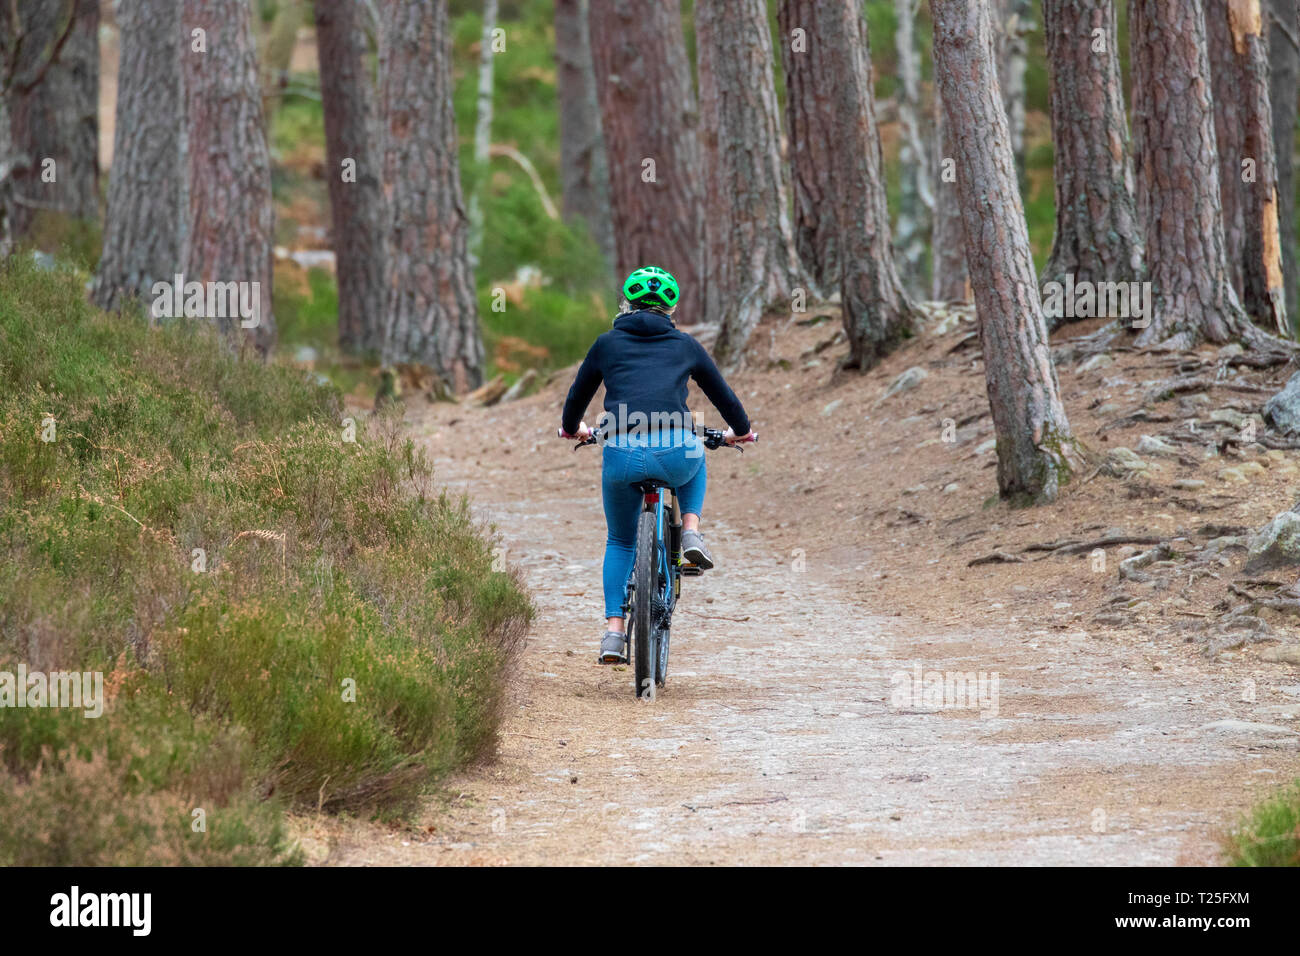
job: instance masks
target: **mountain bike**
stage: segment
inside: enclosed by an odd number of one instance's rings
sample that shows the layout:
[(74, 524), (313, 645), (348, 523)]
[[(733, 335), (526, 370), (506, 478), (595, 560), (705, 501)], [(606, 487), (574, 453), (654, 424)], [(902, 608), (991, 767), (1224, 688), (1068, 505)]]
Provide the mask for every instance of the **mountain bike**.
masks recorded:
[[(656, 478), (631, 483), (643, 497), (643, 506), (638, 521), (633, 567), (625, 592), (624, 610), (626, 656), (634, 665), (634, 690), (637, 698), (654, 699), (657, 688), (665, 686), (668, 666), (671, 621), (681, 590), (681, 578), (702, 575), (702, 569), (682, 559), (681, 545), (682, 527), (681, 514), (675, 491)], [(709, 451), (724, 447), (744, 452), (739, 443), (728, 444), (723, 431), (696, 425), (693, 430)], [(600, 430), (594, 430), (589, 438), (576, 444), (574, 450), (601, 441), (604, 436)]]

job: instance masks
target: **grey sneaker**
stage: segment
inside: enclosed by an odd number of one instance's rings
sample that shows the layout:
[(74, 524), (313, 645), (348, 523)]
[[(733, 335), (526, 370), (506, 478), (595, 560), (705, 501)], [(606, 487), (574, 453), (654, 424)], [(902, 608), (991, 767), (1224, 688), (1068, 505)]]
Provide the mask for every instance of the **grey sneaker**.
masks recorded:
[(707, 570), (714, 567), (714, 562), (711, 555), (705, 545), (702, 535), (697, 531), (682, 531), (682, 555), (684, 561), (693, 564), (702, 570)]
[(623, 632), (606, 631), (602, 639), (598, 662), (604, 664), (614, 664), (627, 663), (626, 636)]

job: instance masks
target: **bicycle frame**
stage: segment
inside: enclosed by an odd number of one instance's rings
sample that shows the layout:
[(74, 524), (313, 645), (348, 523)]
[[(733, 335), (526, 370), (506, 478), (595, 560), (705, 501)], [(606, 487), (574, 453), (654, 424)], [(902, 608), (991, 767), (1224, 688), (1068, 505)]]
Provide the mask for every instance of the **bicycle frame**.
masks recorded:
[[(643, 494), (642, 513), (654, 514), (655, 537), (658, 559), (655, 578), (661, 583), (658, 594), (644, 596), (651, 602), (652, 627), (656, 633), (657, 648), (654, 684), (662, 684), (666, 677), (669, 652), (671, 621), (680, 592), (681, 572), (681, 513), (675, 490), (664, 486), (654, 491)], [(625, 620), (632, 621), (635, 570), (639, 553), (634, 549), (632, 571), (626, 584), (623, 608)], [(649, 694), (653, 698), (653, 686)]]

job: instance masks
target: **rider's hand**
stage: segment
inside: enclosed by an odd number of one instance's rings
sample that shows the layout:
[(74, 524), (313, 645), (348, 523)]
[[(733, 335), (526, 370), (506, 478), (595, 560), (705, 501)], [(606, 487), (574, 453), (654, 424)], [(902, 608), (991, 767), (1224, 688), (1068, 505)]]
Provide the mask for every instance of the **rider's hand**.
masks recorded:
[(569, 434), (565, 433), (562, 426), (556, 431), (559, 437), (567, 439), (579, 439), (585, 441), (591, 436), (591, 431), (585, 422), (580, 422), (576, 434)]
[(724, 440), (729, 445), (734, 445), (740, 443), (755, 441), (758, 436), (751, 430), (744, 436), (737, 437), (729, 426), (724, 432)]

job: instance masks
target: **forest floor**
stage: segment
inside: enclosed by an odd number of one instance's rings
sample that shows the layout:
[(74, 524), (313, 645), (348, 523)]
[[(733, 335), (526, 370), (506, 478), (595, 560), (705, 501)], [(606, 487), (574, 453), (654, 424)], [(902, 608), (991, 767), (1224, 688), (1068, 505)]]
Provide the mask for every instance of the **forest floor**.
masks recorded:
[[(1075, 433), (1102, 461), (1108, 450), (1162, 437), (1166, 451), (1079, 473), (1055, 505), (1016, 510), (998, 501), (982, 365), (969, 311), (946, 310), (884, 365), (865, 375), (835, 372), (846, 350), (836, 321), (773, 319), (757, 333), (749, 370), (730, 376), (762, 438), (749, 452), (714, 451), (703, 526), (720, 567), (683, 583), (667, 686), (649, 703), (633, 699), (631, 670), (596, 665), (604, 524), (599, 499), (599, 452), (552, 438), (569, 377), (560, 373), (536, 396), (488, 409), (408, 400), (409, 425), (449, 489), (466, 492), (528, 580), (539, 612), (517, 675), (497, 759), (453, 778), (415, 824), (395, 827), (310, 815), (295, 822), (312, 862), (343, 865), (654, 864), (1215, 864), (1221, 836), (1247, 807), (1300, 773), (1300, 667), (1267, 659), (1270, 650), (1297, 642), (1296, 627), (1274, 612), (1227, 616), (1259, 590), (1290, 583), (1295, 574), (1243, 575), (1245, 535), (1300, 498), (1300, 456), (1233, 439), (1288, 372), (1231, 369), (1232, 351), (1167, 354), (1119, 351), (1100, 359), (1072, 354), (1068, 340), (1091, 326), (1070, 327), (1056, 339), (1061, 390)], [(928, 700), (898, 696), (931, 672), (996, 675), (996, 695), (934, 709)], [(1116, 573), (1121, 559), (1153, 545), (1120, 543), (1128, 537), (1165, 541), (1171, 550), (1128, 581)], [(886, 397), (887, 388), (911, 367), (919, 384)], [(691, 406), (717, 422), (705, 399), (693, 394)], [(1206, 385), (1168, 390), (1171, 377)]]

